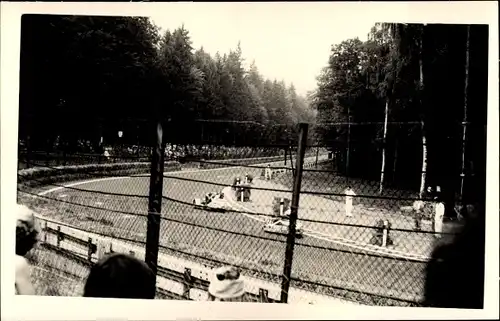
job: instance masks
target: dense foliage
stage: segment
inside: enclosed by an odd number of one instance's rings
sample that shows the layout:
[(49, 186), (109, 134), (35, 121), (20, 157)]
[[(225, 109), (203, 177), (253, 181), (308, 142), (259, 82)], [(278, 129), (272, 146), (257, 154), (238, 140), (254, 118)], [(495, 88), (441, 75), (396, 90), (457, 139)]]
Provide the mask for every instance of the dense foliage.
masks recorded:
[[(121, 143), (147, 145), (151, 143), (155, 127), (152, 123), (161, 116), (165, 121), (166, 140), (170, 142), (184, 144), (212, 143), (230, 145), (247, 145), (259, 143), (276, 144), (288, 143), (288, 139), (295, 139), (298, 121), (313, 122), (314, 114), (302, 96), (298, 95), (293, 85), (287, 85), (282, 81), (263, 79), (255, 63), (245, 70), (240, 46), (226, 54), (217, 54), (213, 57), (201, 48), (193, 51), (188, 32), (184, 27), (162, 33), (146, 18), (37, 15), (24, 15), (22, 23), (21, 84), (20, 117), (20, 139), (30, 135), (33, 148), (51, 148), (55, 145), (67, 145), (68, 149), (75, 148), (81, 140), (89, 140), (96, 150), (102, 136), (105, 144)], [(121, 140), (116, 133), (123, 130), (123, 136)]]
[[(343, 174), (382, 181), (381, 190), (384, 184), (392, 183), (423, 191), (426, 186), (441, 186), (448, 199), (460, 193), (462, 166), (464, 156), (464, 173), (468, 182), (464, 188), (469, 188), (469, 195), (484, 198), (486, 120), (488, 31), (486, 26), (435, 25), (377, 24), (372, 29), (366, 42), (350, 39), (332, 47), (329, 62), (318, 78), (318, 89), (312, 94), (314, 107), (318, 112), (316, 133), (336, 154), (336, 170)], [(462, 149), (464, 113), (467, 121), (466, 148)]]
[[(20, 88), (20, 141), (29, 141), (33, 149), (61, 149), (74, 152), (83, 142), (96, 152), (102, 144), (122, 143), (149, 146), (154, 138), (155, 122), (158, 118), (165, 119), (166, 141), (181, 145), (209, 143), (237, 146), (296, 144), (298, 122), (312, 123), (310, 141), (330, 148), (335, 153), (336, 169), (341, 174), (380, 181), (380, 191), (389, 183), (422, 191), (426, 185), (441, 185), (449, 196), (460, 192), (462, 166), (470, 183), (465, 185), (484, 198), (485, 144), (488, 32), (486, 26), (378, 24), (372, 28), (367, 41), (349, 39), (332, 47), (329, 61), (318, 77), (318, 87), (305, 98), (300, 96), (293, 85), (274, 79), (264, 79), (254, 62), (246, 69), (240, 45), (228, 52), (211, 55), (202, 48), (192, 48), (188, 30), (183, 27), (162, 32), (147, 18), (38, 15), (24, 15), (22, 21)], [(467, 120), (466, 149), (462, 148), (464, 114)], [(116, 134), (123, 130), (122, 139)]]

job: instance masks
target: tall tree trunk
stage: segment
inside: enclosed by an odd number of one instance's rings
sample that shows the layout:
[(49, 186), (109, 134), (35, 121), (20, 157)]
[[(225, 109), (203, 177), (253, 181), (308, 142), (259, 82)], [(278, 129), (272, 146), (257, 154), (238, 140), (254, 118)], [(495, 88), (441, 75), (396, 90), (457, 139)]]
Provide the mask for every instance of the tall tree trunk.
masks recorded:
[(384, 127), (383, 138), (382, 157), (381, 172), (379, 190), (379, 194), (381, 194), (383, 190), (385, 173), (386, 150), (386, 143), (388, 119), (389, 105), (389, 99), (388, 97), (386, 98), (385, 113)]
[(427, 156), (427, 139), (425, 130), (424, 115), (425, 110), (424, 106), (425, 102), (424, 97), (424, 82), (423, 59), (423, 47), (425, 24), (422, 28), (422, 32), (420, 36), (419, 47), (419, 84), (420, 90), (419, 97), (420, 95), (421, 121), (422, 145), (422, 160), (421, 177), (419, 194), (419, 198), (423, 198), (426, 183), (427, 175), (427, 167), (428, 163)]
[(462, 123), (463, 127), (462, 148), (461, 181), (460, 194), (462, 202), (463, 202), (464, 187), (466, 158), (465, 157), (466, 142), (467, 120), (468, 94), (469, 78), (469, 66), (470, 44), (470, 24), (467, 28), (466, 52), (465, 71), (464, 99), (464, 108), (463, 121)]

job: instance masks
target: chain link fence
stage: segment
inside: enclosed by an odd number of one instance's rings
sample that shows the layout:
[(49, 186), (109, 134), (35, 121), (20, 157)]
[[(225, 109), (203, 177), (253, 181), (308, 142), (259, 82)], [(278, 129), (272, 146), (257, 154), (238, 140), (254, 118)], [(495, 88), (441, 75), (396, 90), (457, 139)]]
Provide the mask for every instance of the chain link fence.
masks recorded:
[[(259, 128), (259, 136), (247, 140), (245, 133), (255, 133), (255, 124), (239, 124), (208, 121), (198, 121), (195, 134), (189, 139), (175, 137), (165, 125), (159, 240), (157, 277), (158, 298), (206, 300), (210, 269), (224, 265), (238, 266), (247, 279), (247, 290), (253, 302), (281, 302), (285, 291), (288, 303), (329, 298), (371, 305), (421, 306), (423, 301), (426, 268), (437, 241), (455, 234), (460, 223), (451, 215), (461, 203), (455, 192), (448, 192), (449, 180), (428, 173), (439, 170), (422, 164), (424, 146), (419, 123), (391, 124), (387, 130), (397, 132), (397, 141), (384, 139), (384, 124), (328, 124), (310, 126), (308, 135), (299, 136), (299, 130), (277, 125)], [(44, 151), (45, 159), (35, 159), (33, 151), (19, 154), (19, 166), (18, 201), (36, 210), (42, 223), (44, 238), (30, 256), (37, 293), (47, 295), (81, 295), (82, 287), (90, 266), (106, 252), (125, 251), (146, 260), (148, 215), (151, 191), (150, 176), (155, 149), (151, 147), (132, 148), (121, 145), (113, 150), (131, 150), (131, 153), (97, 154), (65, 153), (62, 159)], [(440, 203), (444, 203), (449, 219), (444, 219), (435, 211)], [(265, 137), (274, 137), (273, 144), (265, 145)]]

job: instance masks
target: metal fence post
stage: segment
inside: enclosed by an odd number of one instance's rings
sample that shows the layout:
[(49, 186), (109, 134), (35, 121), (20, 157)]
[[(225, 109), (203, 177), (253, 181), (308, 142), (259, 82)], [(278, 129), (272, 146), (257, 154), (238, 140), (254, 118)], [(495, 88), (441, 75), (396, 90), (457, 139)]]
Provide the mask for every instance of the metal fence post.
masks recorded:
[(308, 130), (308, 124), (304, 123), (299, 124), (300, 133), (298, 147), (298, 153), (296, 161), (296, 174), (294, 177), (293, 193), (291, 203), (291, 211), (289, 221), (289, 231), (287, 238), (285, 257), (285, 261), (283, 273), (281, 293), (281, 303), (288, 303), (288, 294), (290, 286), (290, 282), (292, 267), (293, 256), (296, 234), (296, 225), (298, 213), (299, 200), (305, 151), (306, 147)]
[(152, 151), (151, 176), (150, 180), (149, 201), (146, 244), (145, 261), (155, 274), (154, 283), (156, 285), (157, 266), (158, 260), (161, 214), (162, 193), (163, 187), (164, 157), (163, 130), (162, 122), (158, 120), (156, 128), (156, 140), (155, 145)]

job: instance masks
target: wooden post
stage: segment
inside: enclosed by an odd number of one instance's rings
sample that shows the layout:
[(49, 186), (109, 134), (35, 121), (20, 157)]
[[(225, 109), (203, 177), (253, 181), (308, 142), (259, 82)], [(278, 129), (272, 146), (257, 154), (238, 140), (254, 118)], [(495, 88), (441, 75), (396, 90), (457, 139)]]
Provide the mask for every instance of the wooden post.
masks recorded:
[(308, 129), (308, 123), (302, 123), (299, 125), (300, 131), (298, 146), (298, 153), (296, 161), (296, 174), (294, 177), (294, 183), (291, 204), (291, 211), (289, 221), (289, 231), (287, 238), (285, 257), (285, 262), (283, 271), (281, 293), (281, 303), (288, 303), (288, 295), (290, 284), (294, 248), (296, 235), (296, 224), (298, 216), (298, 210), (300, 193), (304, 158), (306, 146)]
[(315, 166), (317, 169), (318, 165), (319, 149), (319, 146), (318, 146), (316, 151)]
[(185, 268), (184, 273), (184, 279), (183, 286), (184, 284), (183, 294), (183, 298), (187, 300), (191, 299), (190, 298), (190, 291), (192, 287), (192, 280), (191, 269), (189, 268)]
[(268, 290), (266, 289), (259, 288), (259, 299), (261, 303), (267, 303), (269, 302), (268, 295)]
[(47, 243), (48, 224), (46, 220), (44, 225), (45, 225), (43, 232), (44, 230), (43, 242), (46, 243)]
[(92, 239), (90, 236), (87, 242), (87, 259), (89, 262), (92, 261)]
[(57, 247), (60, 247), (60, 243), (62, 239), (61, 228), (60, 226), (57, 226), (57, 244), (56, 242)]
[(105, 255), (106, 251), (106, 245), (102, 239), (98, 239), (100, 240), (97, 240), (97, 258), (98, 260), (102, 258)]

